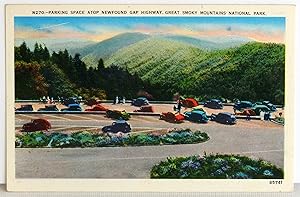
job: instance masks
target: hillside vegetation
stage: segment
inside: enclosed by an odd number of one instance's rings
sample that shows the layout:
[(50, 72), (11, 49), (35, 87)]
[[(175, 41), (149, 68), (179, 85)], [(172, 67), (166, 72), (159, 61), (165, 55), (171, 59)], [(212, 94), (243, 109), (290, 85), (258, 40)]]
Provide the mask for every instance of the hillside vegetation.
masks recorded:
[[(84, 94), (88, 96), (97, 95), (101, 97), (110, 99), (120, 95), (130, 98), (137, 97), (137, 92), (145, 91), (151, 94), (155, 100), (171, 100), (175, 93), (204, 99), (216, 97), (220, 98), (248, 100), (254, 101), (261, 100), (269, 100), (277, 104), (284, 104), (284, 82), (285, 46), (281, 44), (252, 42), (236, 47), (219, 50), (212, 50), (202, 49), (196, 46), (177, 38), (176, 40), (159, 36), (149, 36), (144, 34), (126, 33), (79, 50), (79, 54), (71, 55), (67, 50), (49, 53), (47, 47), (36, 44), (32, 52), (25, 43), (15, 48), (16, 70), (16, 96), (20, 98), (31, 98), (48, 94), (64, 96), (75, 94)], [(188, 39), (184, 37), (184, 40), (192, 41), (194, 38)], [(25, 85), (23, 81), (29, 81)]]
[[(150, 38), (129, 46), (118, 51), (106, 61), (106, 67), (113, 64), (127, 69), (132, 73), (136, 74), (144, 81), (148, 81), (153, 87), (162, 89), (161, 93), (162, 97), (172, 96), (176, 91), (186, 95), (205, 97), (223, 97), (232, 99), (235, 98), (251, 100), (259, 100), (263, 99), (270, 100), (277, 103), (283, 103), (284, 91), (284, 53), (285, 49), (284, 45), (278, 44), (271, 44), (252, 42), (239, 47), (213, 51), (209, 52), (186, 44), (162, 39)], [(154, 89), (150, 92), (155, 92), (158, 90)]]
[(187, 36), (177, 35), (165, 35), (167, 36), (162, 36), (162, 38), (173, 41), (175, 41), (191, 45), (192, 46), (202, 49), (211, 51), (212, 50), (224, 49), (227, 48), (239, 46), (246, 43), (252, 41), (249, 39), (244, 39), (236, 37), (218, 38), (222, 40), (221, 41), (217, 39), (213, 40), (213, 41), (209, 39), (201, 39)]
[(240, 46), (250, 41), (249, 39), (236, 37), (228, 37), (216, 38), (216, 41), (210, 40), (181, 35), (166, 35), (162, 34), (156, 35), (152, 35), (135, 32), (128, 33), (123, 33), (97, 43), (90, 44), (82, 47), (82, 44), (78, 44), (78, 47), (74, 47), (74, 45), (67, 44), (65, 48), (53, 47), (52, 44), (50, 49), (55, 48), (63, 50), (66, 48), (70, 53), (73, 57), (78, 52), (81, 56), (81, 60), (90, 67), (96, 67), (99, 59), (107, 60), (108, 59), (119, 50), (126, 48), (140, 41), (151, 38), (153, 40), (158, 40), (156, 39), (178, 43), (185, 45), (187, 45), (201, 49), (201, 50), (210, 51), (233, 47)]

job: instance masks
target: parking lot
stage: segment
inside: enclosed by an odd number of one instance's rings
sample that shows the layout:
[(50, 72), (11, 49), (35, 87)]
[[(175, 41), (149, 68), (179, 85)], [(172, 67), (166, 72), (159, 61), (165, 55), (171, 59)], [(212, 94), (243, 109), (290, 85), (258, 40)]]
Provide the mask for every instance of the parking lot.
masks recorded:
[[(232, 153), (245, 155), (270, 161), (278, 166), (283, 167), (284, 127), (269, 121), (253, 120), (248, 121), (239, 119), (235, 125), (225, 125), (210, 121), (206, 124), (200, 124), (187, 121), (180, 124), (175, 124), (159, 120), (159, 116), (152, 116), (132, 115), (128, 122), (133, 129), (133, 132), (147, 132), (155, 130), (178, 128), (189, 128), (193, 130), (200, 130), (208, 133), (211, 139), (205, 143), (180, 145), (151, 146), (137, 147), (114, 147), (96, 148), (46, 149), (36, 148), (32, 149), (16, 148), (16, 174), (18, 178), (149, 178), (149, 172), (151, 167), (160, 161), (165, 159), (170, 156), (181, 156), (208, 153)], [(111, 124), (114, 120), (106, 118), (104, 114), (16, 114), (15, 118), (16, 128), (16, 133), (18, 133), (22, 125), (35, 118), (45, 118), (51, 122), (53, 128), (48, 132), (67, 132), (65, 133), (87, 130), (93, 132), (101, 132), (102, 127)], [(131, 112), (138, 108), (134, 107), (129, 104), (121, 104), (115, 105), (106, 103), (102, 104), (110, 109), (124, 110)], [(172, 111), (174, 104), (153, 104), (154, 110), (157, 113)], [(233, 106), (225, 106), (223, 110), (216, 110), (205, 108), (208, 114), (224, 111), (233, 113)], [(34, 104), (34, 110), (45, 106), (42, 104)], [(16, 108), (20, 105), (16, 103)], [(59, 108), (65, 107), (60, 105)], [(182, 109), (185, 111), (190, 109)]]
[[(139, 107), (133, 106), (129, 103), (121, 104), (101, 103), (103, 104), (100, 104), (107, 108), (113, 110), (125, 110), (128, 112), (132, 112), (139, 109)], [(173, 111), (173, 106), (176, 104), (151, 104), (153, 107), (155, 113), (159, 113), (164, 112)], [(233, 113), (233, 107), (231, 106), (224, 106), (224, 109), (222, 110), (216, 110), (204, 107), (202, 108), (205, 109), (208, 114), (214, 113), (218, 113), (224, 111)], [(26, 105), (29, 104), (33, 105), (34, 112), (41, 108), (45, 107), (45, 104), (40, 103), (36, 103), (29, 102), (25, 103), (17, 103), (16, 102), (15, 107), (18, 108), (22, 105)], [(57, 104), (57, 108), (60, 110), (67, 107), (61, 104)], [(91, 108), (90, 106), (85, 105), (81, 104), (83, 111), (86, 109)], [(182, 108), (182, 112), (191, 110), (189, 109), (191, 108)]]

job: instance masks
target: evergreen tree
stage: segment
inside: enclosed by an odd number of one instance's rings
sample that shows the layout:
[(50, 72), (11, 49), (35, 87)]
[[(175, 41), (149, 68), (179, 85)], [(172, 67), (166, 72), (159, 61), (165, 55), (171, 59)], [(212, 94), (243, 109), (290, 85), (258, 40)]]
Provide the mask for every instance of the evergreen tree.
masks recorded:
[(42, 60), (47, 61), (50, 59), (50, 55), (49, 51), (46, 46), (44, 46), (42, 58)]
[(31, 61), (32, 57), (32, 53), (28, 47), (27, 46), (25, 42), (24, 42), (19, 46), (21, 47), (15, 48), (15, 60), (18, 61), (23, 61), (29, 63)]
[(105, 69), (104, 64), (104, 62), (102, 58), (100, 58), (98, 62), (97, 69), (97, 70), (101, 72), (102, 71)]
[(80, 60), (80, 54), (76, 53), (74, 58), (73, 61), (74, 66), (75, 70), (75, 75), (73, 76), (77, 78), (74, 78), (77, 80), (79, 85), (85, 87), (87, 86), (87, 68), (85, 64), (85, 63)]

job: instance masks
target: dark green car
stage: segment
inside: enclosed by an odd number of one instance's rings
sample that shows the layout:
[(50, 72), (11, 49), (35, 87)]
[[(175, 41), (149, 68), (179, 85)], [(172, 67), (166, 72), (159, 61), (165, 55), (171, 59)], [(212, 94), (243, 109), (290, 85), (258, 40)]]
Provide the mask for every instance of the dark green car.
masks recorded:
[(270, 110), (274, 112), (275, 111), (277, 110), (275, 105), (273, 104), (269, 101), (263, 101), (261, 102), (257, 102), (254, 104), (259, 105), (263, 105), (267, 106)]
[(258, 115), (259, 116), (261, 111), (266, 112), (271, 112), (271, 111), (267, 106), (263, 105), (255, 105), (251, 108), (254, 112), (255, 110), (256, 115)]
[(190, 112), (186, 112), (184, 113), (185, 117), (185, 119), (190, 121), (193, 122), (203, 123), (207, 123), (209, 119), (208, 118), (205, 112), (199, 109), (195, 109), (197, 110), (193, 110)]

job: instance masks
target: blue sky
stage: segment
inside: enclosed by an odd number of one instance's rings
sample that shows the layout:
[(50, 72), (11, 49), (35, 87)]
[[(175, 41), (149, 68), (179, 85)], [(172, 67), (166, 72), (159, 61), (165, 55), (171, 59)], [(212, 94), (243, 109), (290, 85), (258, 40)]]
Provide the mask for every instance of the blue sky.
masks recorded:
[(254, 40), (266, 42), (284, 42), (285, 18), (281, 17), (15, 17), (15, 39), (41, 39), (54, 38), (59, 39), (70, 38), (96, 41), (100, 41), (121, 33), (128, 32), (138, 32), (150, 34), (177, 34), (195, 37), (210, 37), (235, 36), (246, 37)]

